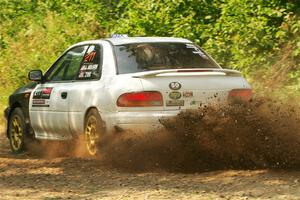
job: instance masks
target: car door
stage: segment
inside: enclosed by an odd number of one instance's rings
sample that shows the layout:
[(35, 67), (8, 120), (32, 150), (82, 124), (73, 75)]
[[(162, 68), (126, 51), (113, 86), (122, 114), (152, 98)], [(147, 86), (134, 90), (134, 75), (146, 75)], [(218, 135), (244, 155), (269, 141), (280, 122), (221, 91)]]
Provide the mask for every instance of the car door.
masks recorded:
[(70, 128), (73, 135), (77, 135), (83, 132), (84, 124), (85, 113), (88, 108), (93, 107), (97, 107), (99, 99), (102, 94), (104, 84), (100, 80), (102, 73), (102, 46), (99, 44), (91, 44), (85, 54), (78, 73), (76, 77), (76, 81), (68, 88), (68, 97), (70, 98), (69, 105), (69, 118)]
[(29, 109), (31, 124), (34, 130), (36, 138), (41, 139), (66, 140), (72, 137), (70, 129), (68, 112), (70, 100), (69, 95), (69, 90), (72, 86), (76, 78), (80, 68), (81, 63), (88, 48), (88, 45), (73, 47), (63, 55), (58, 60), (45, 74), (45, 82), (38, 85), (32, 93), (30, 99)]

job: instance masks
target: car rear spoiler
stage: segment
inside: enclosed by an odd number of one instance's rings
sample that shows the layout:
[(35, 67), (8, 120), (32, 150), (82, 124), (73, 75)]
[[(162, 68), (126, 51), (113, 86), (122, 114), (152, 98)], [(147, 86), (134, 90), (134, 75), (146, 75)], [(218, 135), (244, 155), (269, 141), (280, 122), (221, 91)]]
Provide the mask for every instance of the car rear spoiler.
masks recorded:
[(224, 69), (215, 69), (217, 68), (211, 69), (213, 68), (194, 69), (188, 68), (190, 69), (177, 69), (159, 70), (143, 72), (138, 72), (133, 74), (132, 77), (137, 78), (155, 77), (156, 76), (171, 74), (176, 76), (177, 75), (182, 75), (179, 73), (184, 73), (184, 75), (220, 75), (237, 76), (241, 76), (241, 72), (237, 71), (238, 70)]

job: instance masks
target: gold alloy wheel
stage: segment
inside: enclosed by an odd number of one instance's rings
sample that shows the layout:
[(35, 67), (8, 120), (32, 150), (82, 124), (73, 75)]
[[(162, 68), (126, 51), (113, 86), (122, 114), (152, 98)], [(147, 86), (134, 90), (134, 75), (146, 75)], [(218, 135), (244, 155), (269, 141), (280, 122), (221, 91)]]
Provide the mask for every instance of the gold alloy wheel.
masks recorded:
[(86, 146), (89, 154), (93, 156), (96, 155), (97, 151), (97, 142), (98, 138), (97, 131), (97, 118), (95, 116), (91, 115), (92, 116), (89, 116), (86, 123), (85, 134)]
[(21, 124), (21, 118), (17, 115), (13, 117), (11, 127), (11, 136), (10, 134), (11, 145), (13, 149), (13, 150), (17, 151), (21, 149), (22, 147), (23, 134), (23, 130)]

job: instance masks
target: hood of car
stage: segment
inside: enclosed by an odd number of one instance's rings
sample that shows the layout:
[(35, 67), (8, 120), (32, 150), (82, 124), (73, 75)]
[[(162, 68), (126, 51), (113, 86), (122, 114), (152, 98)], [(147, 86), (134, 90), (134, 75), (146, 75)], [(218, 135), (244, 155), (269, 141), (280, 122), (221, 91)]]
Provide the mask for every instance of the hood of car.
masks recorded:
[(31, 93), (34, 88), (35, 88), (38, 83), (36, 82), (31, 82), (17, 89), (13, 94), (24, 93)]

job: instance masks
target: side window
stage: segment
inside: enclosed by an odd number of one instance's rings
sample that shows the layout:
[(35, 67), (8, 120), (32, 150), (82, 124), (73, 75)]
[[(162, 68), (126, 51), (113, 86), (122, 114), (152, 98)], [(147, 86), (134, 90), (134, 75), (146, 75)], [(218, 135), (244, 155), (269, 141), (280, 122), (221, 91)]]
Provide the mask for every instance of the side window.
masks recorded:
[(81, 61), (83, 60), (85, 53), (88, 47), (88, 45), (84, 46), (82, 46), (76, 47), (68, 51), (64, 56), (60, 58), (58, 62), (53, 66), (53, 70), (49, 74), (47, 79), (51, 81), (57, 81), (72, 80), (76, 79), (77, 74), (79, 70)]
[(96, 45), (91, 45), (84, 56), (83, 62), (81, 64), (79, 73), (77, 79), (82, 80), (88, 80), (99, 79), (101, 76), (101, 70), (102, 72), (101, 65), (102, 61), (101, 54), (101, 50), (100, 46)]

